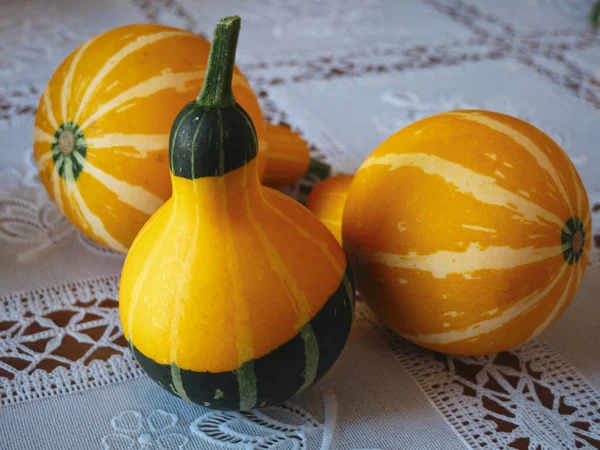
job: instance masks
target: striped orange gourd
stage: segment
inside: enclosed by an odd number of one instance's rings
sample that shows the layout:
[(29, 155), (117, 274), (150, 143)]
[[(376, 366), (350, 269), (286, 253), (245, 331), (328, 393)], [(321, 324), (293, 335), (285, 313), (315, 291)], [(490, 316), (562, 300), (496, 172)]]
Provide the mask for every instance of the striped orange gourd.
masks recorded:
[(306, 203), (307, 208), (315, 214), (321, 221), (332, 233), (340, 244), (342, 244), (342, 221), (345, 203), (347, 196), (353, 177), (349, 175), (337, 175), (326, 179), (318, 183), (309, 194)]
[[(202, 86), (210, 44), (204, 39), (184, 30), (151, 24), (125, 26), (111, 30), (88, 41), (78, 48), (59, 66), (42, 94), (35, 122), (34, 153), (42, 181), (49, 194), (64, 214), (86, 235), (116, 251), (125, 252), (146, 220), (171, 194), (168, 165), (168, 146), (170, 129), (175, 117), (182, 107), (195, 97)], [(255, 95), (244, 76), (236, 68), (233, 89), (238, 101), (250, 115), (256, 127), (260, 144), (264, 144), (264, 120)]]
[(274, 125), (267, 123), (265, 126), (265, 137), (266, 135), (265, 151), (259, 152), (259, 173), (261, 181), (266, 185), (273, 187), (282, 187), (290, 185), (292, 180), (298, 181), (304, 176), (308, 169), (311, 162), (310, 152), (307, 143), (296, 133), (287, 126), (283, 124)]
[(349, 191), (343, 221), (343, 240), (357, 280), (357, 288), (384, 323), (404, 337), (427, 348), (453, 354), (477, 355), (502, 351), (518, 345), (542, 333), (564, 312), (578, 288), (587, 265), (591, 241), (591, 219), (587, 195), (575, 168), (563, 150), (543, 132), (528, 123), (506, 115), (482, 111), (455, 111), (426, 118), (402, 129), (379, 146), (363, 163), (356, 175)]

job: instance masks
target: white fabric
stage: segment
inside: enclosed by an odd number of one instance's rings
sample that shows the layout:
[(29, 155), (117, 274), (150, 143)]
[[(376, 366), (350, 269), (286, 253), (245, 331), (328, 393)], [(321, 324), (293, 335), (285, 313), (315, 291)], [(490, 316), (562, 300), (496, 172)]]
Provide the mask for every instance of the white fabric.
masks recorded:
[[(451, 108), (487, 108), (521, 117), (544, 129), (566, 149), (581, 174), (593, 204), (600, 204), (600, 37), (588, 31), (586, 19), (593, 0), (405, 0), (285, 0), (198, 2), (191, 0), (99, 0), (81, 5), (79, 0), (0, 2), (0, 382), (0, 449), (166, 448), (288, 449), (398, 449), (521, 448), (550, 450), (600, 445), (600, 326), (600, 259), (596, 253), (575, 300), (561, 319), (542, 337), (503, 355), (480, 358), (451, 358), (427, 352), (391, 334), (360, 304), (349, 344), (335, 367), (318, 385), (283, 406), (245, 415), (220, 413), (187, 404), (169, 395), (145, 376), (125, 348), (118, 318), (118, 276), (124, 259), (84, 238), (53, 206), (40, 183), (31, 155), (34, 111), (45, 84), (59, 63), (80, 43), (99, 32), (127, 23), (154, 21), (191, 29), (208, 37), (216, 20), (228, 14), (241, 14), (243, 22), (238, 62), (258, 93), (269, 121), (290, 123), (337, 172), (354, 172), (365, 156), (393, 131), (419, 118)], [(81, 352), (75, 362), (63, 355), (64, 348), (77, 345)], [(288, 191), (302, 198), (306, 182)], [(113, 354), (106, 362), (96, 356), (100, 348)], [(595, 234), (600, 234), (600, 210), (594, 214)]]

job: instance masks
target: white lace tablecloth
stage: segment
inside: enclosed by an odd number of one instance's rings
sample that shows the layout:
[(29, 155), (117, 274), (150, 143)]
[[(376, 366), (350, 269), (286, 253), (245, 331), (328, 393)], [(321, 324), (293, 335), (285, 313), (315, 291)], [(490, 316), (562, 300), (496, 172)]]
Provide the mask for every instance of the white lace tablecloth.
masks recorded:
[(347, 348), (329, 374), (311, 390), (278, 407), (242, 414), (217, 412), (182, 402), (164, 391), (143, 374), (126, 349), (118, 319), (118, 276), (124, 259), (84, 238), (54, 207), (40, 183), (32, 159), (32, 133), (35, 108), (44, 85), (63, 58), (86, 39), (115, 26), (138, 22), (161, 22), (209, 35), (217, 19), (232, 13), (242, 15), (243, 25), (238, 62), (259, 94), (269, 121), (290, 123), (338, 172), (352, 172), (384, 138), (404, 125), (438, 111), (460, 108), (485, 108), (516, 115), (541, 127), (566, 149), (581, 174), (594, 205), (595, 247), (600, 246), (600, 38), (587, 27), (593, 0), (223, 0), (216, 2), (189, 0), (58, 0), (0, 0), (0, 369), (0, 449), (229, 449), (234, 450), (379, 449), (392, 450), (517, 448), (550, 450), (600, 447), (600, 262), (597, 247), (578, 295), (565, 314), (543, 337), (512, 351), (486, 357), (456, 358), (425, 351), (391, 334), (360, 304)]

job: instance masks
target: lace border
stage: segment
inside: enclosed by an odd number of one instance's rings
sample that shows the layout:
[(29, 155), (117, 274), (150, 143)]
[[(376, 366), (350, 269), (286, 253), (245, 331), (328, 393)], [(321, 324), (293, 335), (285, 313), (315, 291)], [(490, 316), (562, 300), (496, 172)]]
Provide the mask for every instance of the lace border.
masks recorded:
[(121, 355), (113, 355), (107, 361), (95, 360), (88, 365), (78, 362), (70, 368), (59, 367), (50, 373), (41, 370), (37, 370), (30, 374), (24, 373), (11, 380), (0, 378), (0, 405), (3, 406), (65, 394), (70, 394), (89, 390), (133, 379), (143, 375), (143, 371), (137, 364), (128, 351)]
[[(118, 319), (118, 292), (119, 276), (105, 277), (37, 290), (26, 294), (16, 294), (0, 299), (0, 406), (67, 393), (73, 393), (131, 379), (144, 373), (127, 350)], [(45, 365), (54, 368), (50, 371), (37, 367)]]
[[(473, 448), (508, 447), (519, 439), (530, 438), (530, 443), (547, 448), (573, 448), (593, 442), (594, 433), (600, 432), (600, 396), (576, 370), (544, 341), (536, 340), (509, 352), (477, 358), (460, 358), (445, 356), (424, 350), (398, 337), (383, 326), (363, 303), (358, 303), (356, 321), (366, 321), (377, 331), (396, 358), (461, 439)], [(0, 405), (9, 405), (59, 395), (79, 392), (133, 379), (145, 375), (121, 342), (118, 347), (121, 351), (106, 360), (95, 359), (86, 365), (83, 358), (73, 362), (69, 367), (58, 367), (50, 373), (40, 370), (18, 372), (12, 379), (0, 378)], [(114, 300), (117, 294), (118, 277), (96, 279), (4, 298), (1, 303), (5, 310), (10, 301), (18, 301), (21, 306), (10, 310), (14, 313), (21, 311), (41, 324), (43, 315), (63, 309), (81, 309), (100, 314), (97, 307), (106, 299)], [(108, 312), (104, 320), (114, 328), (110, 330), (111, 341), (97, 341), (96, 346), (115, 346), (114, 338), (122, 337), (117, 315)], [(5, 348), (10, 336), (0, 335), (0, 348)], [(97, 328), (99, 320), (86, 323), (92, 328)]]
[(5, 321), (17, 320), (34, 315), (41, 316), (53, 311), (78, 304), (87, 305), (97, 299), (101, 300), (107, 298), (118, 299), (119, 285), (119, 276), (100, 277), (95, 279), (78, 281), (59, 286), (55, 286), (37, 290), (27, 293), (16, 293), (0, 299), (0, 320)]
[(384, 326), (366, 306), (362, 305), (357, 311), (357, 320), (367, 321), (376, 330), (398, 361), (460, 439), (469, 447), (475, 449), (504, 448), (577, 448), (600, 445), (600, 394), (560, 355), (541, 339), (536, 339), (508, 352), (478, 357), (454, 357), (425, 350), (399, 337)]

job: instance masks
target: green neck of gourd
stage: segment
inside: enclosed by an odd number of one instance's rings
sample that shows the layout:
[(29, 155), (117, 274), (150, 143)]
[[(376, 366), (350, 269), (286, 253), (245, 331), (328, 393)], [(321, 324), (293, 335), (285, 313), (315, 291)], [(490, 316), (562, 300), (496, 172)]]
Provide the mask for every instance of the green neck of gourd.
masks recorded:
[(232, 83), (235, 64), (235, 60), (236, 50), (240, 28), (241, 20), (239, 16), (231, 16), (220, 20), (215, 29), (211, 46), (203, 88), (196, 100), (199, 105), (208, 108), (222, 108), (235, 106), (236, 102), (232, 89)]

